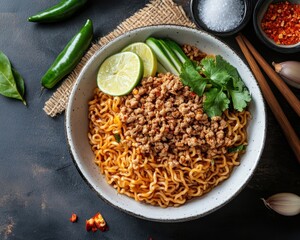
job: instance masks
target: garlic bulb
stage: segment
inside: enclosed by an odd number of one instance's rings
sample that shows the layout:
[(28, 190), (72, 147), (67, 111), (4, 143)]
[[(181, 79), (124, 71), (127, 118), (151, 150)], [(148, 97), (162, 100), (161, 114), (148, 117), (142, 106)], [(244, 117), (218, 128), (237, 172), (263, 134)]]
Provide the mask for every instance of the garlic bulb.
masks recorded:
[(300, 213), (300, 197), (297, 195), (293, 193), (278, 193), (274, 195), (265, 200), (266, 199), (262, 199), (265, 205), (269, 208), (282, 215), (288, 216), (292, 216), (296, 215)]
[(284, 61), (286, 62), (276, 63), (272, 63), (276, 72), (281, 76), (286, 83), (296, 88), (300, 89), (300, 62), (296, 61)]

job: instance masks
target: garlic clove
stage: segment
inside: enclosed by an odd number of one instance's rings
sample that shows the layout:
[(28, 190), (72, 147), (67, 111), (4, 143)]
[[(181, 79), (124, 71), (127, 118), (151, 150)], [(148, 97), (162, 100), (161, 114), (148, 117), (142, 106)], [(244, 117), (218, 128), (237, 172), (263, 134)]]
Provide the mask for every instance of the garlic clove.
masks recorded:
[(265, 200), (266, 199), (262, 199), (266, 207), (267, 207), (282, 215), (287, 216), (292, 216), (296, 215), (300, 213), (300, 197), (297, 195), (293, 193), (278, 193), (274, 195), (273, 195)]
[(286, 62), (277, 63), (273, 62), (272, 64), (274, 68), (274, 69), (283, 79), (286, 83), (292, 86), (300, 89), (300, 62), (296, 61), (284, 61)]

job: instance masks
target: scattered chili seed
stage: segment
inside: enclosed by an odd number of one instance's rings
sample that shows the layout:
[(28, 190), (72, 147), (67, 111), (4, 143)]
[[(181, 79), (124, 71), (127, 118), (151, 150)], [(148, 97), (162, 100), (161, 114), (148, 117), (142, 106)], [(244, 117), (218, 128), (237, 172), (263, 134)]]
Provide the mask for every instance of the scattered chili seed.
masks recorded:
[(77, 222), (78, 218), (78, 217), (74, 212), (71, 216), (71, 218), (69, 220), (73, 223)]
[(261, 24), (262, 29), (266, 34), (269, 38), (273, 39), (276, 44), (283, 45), (291, 45), (300, 42), (300, 4), (294, 4), (287, 1), (283, 1), (285, 2), (281, 2), (270, 4), (266, 12), (263, 17)]

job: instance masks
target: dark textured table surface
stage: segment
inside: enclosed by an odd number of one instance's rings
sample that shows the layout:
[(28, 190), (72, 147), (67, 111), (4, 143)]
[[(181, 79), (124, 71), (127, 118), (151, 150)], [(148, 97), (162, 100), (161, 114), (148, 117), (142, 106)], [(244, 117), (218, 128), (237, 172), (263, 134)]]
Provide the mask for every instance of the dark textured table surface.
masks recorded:
[[(235, 239), (300, 239), (300, 215), (292, 217), (285, 217), (268, 210), (263, 204), (262, 199), (279, 192), (293, 192), (300, 195), (300, 166), (271, 111), (267, 106), (268, 122), (266, 145), (258, 167), (250, 182), (236, 198), (220, 209), (200, 219), (182, 223), (156, 223), (135, 218), (117, 210), (102, 201), (93, 190), (89, 188), (75, 168), (67, 147), (64, 126), (64, 114), (52, 119), (42, 110), (45, 102), (54, 91), (46, 91), (40, 97), (40, 79), (57, 55), (88, 18), (93, 19), (95, 38), (103, 36), (110, 32), (123, 20), (145, 5), (148, 1), (132, 0), (89, 1), (85, 8), (69, 20), (56, 24), (36, 24), (27, 22), (27, 17), (58, 2), (54, 0), (45, 1), (33, 0), (0, 0), (0, 48), (9, 58), (13, 65), (25, 79), (27, 108), (20, 102), (0, 96), (0, 239), (113, 239), (148, 240), (151, 236), (153, 240), (164, 239), (198, 239), (203, 238), (216, 239), (220, 238)], [(268, 61), (300, 60), (299, 54), (282, 54), (276, 53), (262, 45), (255, 35), (250, 21), (243, 32)], [(109, 226), (109, 231), (92, 233), (85, 230), (85, 220), (94, 215), (97, 211), (101, 211)], [(277, 89), (270, 83), (271, 87), (298, 135), (300, 132), (299, 119)], [(243, 57), (233, 37), (222, 38)], [(73, 224), (68, 221), (72, 212), (79, 214), (79, 221)], [(183, 5), (189, 16), (188, 1), (176, 1)], [(299, 98), (300, 90), (292, 89)]]

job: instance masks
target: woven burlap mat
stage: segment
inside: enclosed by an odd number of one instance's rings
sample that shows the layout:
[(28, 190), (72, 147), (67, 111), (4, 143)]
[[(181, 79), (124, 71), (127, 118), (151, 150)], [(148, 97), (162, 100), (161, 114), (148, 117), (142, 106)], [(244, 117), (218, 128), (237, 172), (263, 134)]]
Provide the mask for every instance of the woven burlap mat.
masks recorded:
[(171, 0), (152, 0), (152, 1), (133, 15), (124, 21), (112, 32), (105, 36), (101, 38), (95, 43), (92, 44), (92, 45), (80, 62), (73, 71), (64, 81), (61, 85), (54, 93), (48, 101), (46, 101), (44, 108), (43, 108), (47, 115), (54, 117), (59, 114), (63, 112), (66, 108), (69, 96), (71, 92), (73, 86), (81, 70), (87, 61), (103, 46), (118, 36), (128, 31), (139, 27), (151, 25), (166, 24), (173, 24), (187, 26), (192, 27), (196, 27), (193, 22), (191, 22), (185, 13), (182, 7), (176, 4)]

